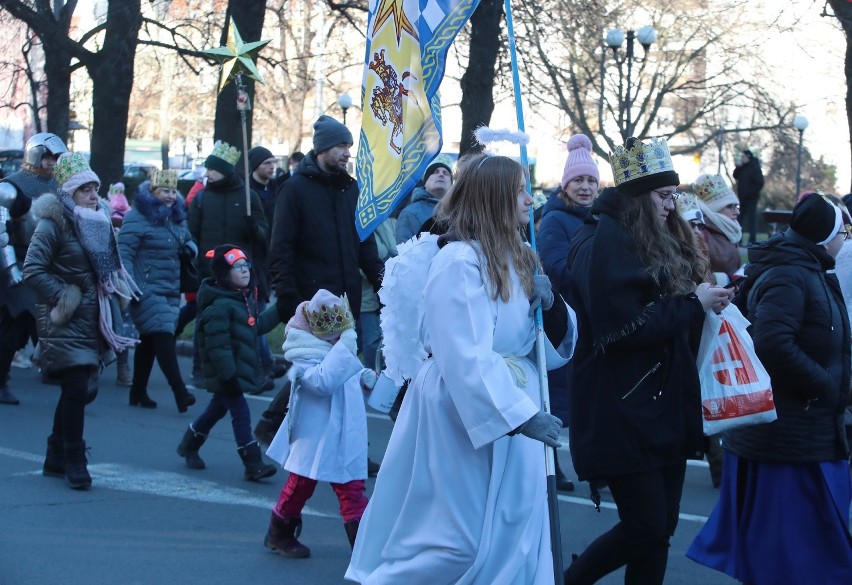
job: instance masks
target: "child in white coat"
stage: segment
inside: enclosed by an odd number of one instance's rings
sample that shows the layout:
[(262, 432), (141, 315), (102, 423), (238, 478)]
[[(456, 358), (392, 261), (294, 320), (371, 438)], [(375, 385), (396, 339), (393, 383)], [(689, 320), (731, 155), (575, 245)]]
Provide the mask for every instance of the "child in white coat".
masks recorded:
[(368, 502), (364, 492), (367, 475), (367, 426), (363, 392), (374, 387), (377, 377), (374, 371), (363, 367), (357, 356), (355, 324), (346, 296), (338, 297), (321, 288), (310, 301), (301, 303), (285, 328), (284, 355), (293, 365), (288, 372), (293, 387), (288, 413), (267, 454), (291, 473), (275, 505), (264, 543), (266, 547), (290, 558), (306, 558), (311, 551), (297, 540), (302, 525), (301, 512), (319, 481), (328, 481), (338, 498), (347, 536), (353, 547), (359, 523)]

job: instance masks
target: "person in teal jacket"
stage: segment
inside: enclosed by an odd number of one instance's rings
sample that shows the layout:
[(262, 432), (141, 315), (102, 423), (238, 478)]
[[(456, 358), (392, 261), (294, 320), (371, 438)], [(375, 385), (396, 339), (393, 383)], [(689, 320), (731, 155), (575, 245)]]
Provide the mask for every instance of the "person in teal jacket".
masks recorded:
[(207, 252), (206, 257), (211, 258), (210, 267), (213, 276), (202, 281), (197, 300), (200, 317), (197, 323), (203, 372), (206, 380), (206, 389), (214, 395), (205, 409), (190, 425), (177, 449), (178, 454), (186, 459), (187, 467), (194, 469), (205, 469), (205, 464), (198, 452), (216, 423), (230, 413), (238, 452), (245, 467), (245, 478), (253, 482), (276, 474), (276, 468), (263, 461), (259, 445), (252, 436), (250, 412), (244, 393), (255, 390), (259, 382), (259, 360), (257, 346), (257, 337), (268, 332), (280, 322), (276, 307), (272, 305), (261, 313), (258, 310), (258, 292), (247, 255), (242, 249), (231, 244), (222, 244)]

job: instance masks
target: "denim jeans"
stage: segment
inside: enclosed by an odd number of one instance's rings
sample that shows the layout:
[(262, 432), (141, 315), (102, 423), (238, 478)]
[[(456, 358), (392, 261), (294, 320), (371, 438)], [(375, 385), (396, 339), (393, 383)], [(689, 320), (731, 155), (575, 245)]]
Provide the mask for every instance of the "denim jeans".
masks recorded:
[(382, 337), (380, 325), (380, 316), (379, 311), (361, 312), (357, 323), (358, 327), (358, 333), (359, 349), (363, 358), (364, 365), (371, 369), (377, 369), (376, 362), (376, 356)]
[(210, 432), (217, 422), (230, 412), (234, 436), (238, 447), (242, 447), (254, 441), (251, 430), (250, 410), (247, 401), (242, 393), (238, 394), (215, 393), (205, 409), (192, 424), (192, 428), (197, 432), (206, 435)]

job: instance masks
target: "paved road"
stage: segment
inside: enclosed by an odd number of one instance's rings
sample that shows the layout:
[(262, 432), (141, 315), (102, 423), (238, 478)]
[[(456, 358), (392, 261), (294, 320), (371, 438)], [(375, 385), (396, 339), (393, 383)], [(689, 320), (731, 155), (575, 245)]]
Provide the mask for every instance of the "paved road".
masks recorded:
[[(188, 470), (174, 451), (185, 428), (206, 402), (207, 394), (199, 393), (200, 402), (184, 415), (178, 414), (163, 378), (155, 366), (150, 393), (161, 406), (152, 411), (127, 406), (127, 389), (114, 387), (114, 369), (105, 371), (99, 398), (87, 409), (86, 438), (91, 447), (90, 470), (95, 484), (89, 492), (70, 491), (63, 480), (43, 477), (40, 471), (58, 388), (41, 384), (35, 371), (13, 369), (12, 389), (23, 402), (19, 407), (0, 405), (0, 585), (121, 585), (176, 584), (188, 585), (265, 584), (341, 585), (350, 550), (337, 511), (337, 501), (328, 486), (320, 485), (305, 514), (302, 541), (313, 550), (310, 560), (289, 560), (264, 550), (262, 542), (271, 509), (285, 478), (283, 471), (262, 483), (245, 482), (228, 419), (216, 426), (202, 452), (208, 468), (203, 471)], [(680, 524), (672, 544), (667, 583), (682, 585), (729, 585), (735, 582), (686, 559), (683, 553), (713, 507), (718, 492), (711, 487), (706, 467), (689, 467)], [(615, 522), (616, 514), (608, 503), (600, 514), (593, 509), (582, 486), (575, 495), (561, 495), (560, 513), (565, 557), (580, 550)], [(371, 457), (380, 461), (392, 427), (384, 415), (370, 414)], [(250, 397), (253, 420), (257, 420), (269, 396)], [(617, 573), (600, 582), (609, 585), (623, 583), (623, 573)], [(189, 361), (181, 357), (182, 370), (188, 375)], [(562, 453), (562, 462), (569, 463), (568, 452)]]

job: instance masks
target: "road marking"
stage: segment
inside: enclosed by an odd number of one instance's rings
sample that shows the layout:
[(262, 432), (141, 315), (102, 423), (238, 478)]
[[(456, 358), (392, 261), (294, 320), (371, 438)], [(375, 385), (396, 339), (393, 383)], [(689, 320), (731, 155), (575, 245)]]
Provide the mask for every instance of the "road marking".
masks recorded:
[[(87, 465), (95, 488), (105, 488), (119, 491), (177, 498), (200, 502), (229, 505), (242, 505), (271, 510), (276, 501), (271, 499), (256, 495), (246, 490), (224, 486), (208, 480), (189, 477), (179, 473), (138, 469), (125, 465), (104, 463)], [(36, 463), (40, 465), (43, 461), (43, 456), (0, 447), (0, 455)], [(302, 513), (306, 515), (327, 518), (337, 518), (338, 514), (328, 514), (306, 506)], [(17, 475), (42, 475), (40, 470), (21, 473)]]

